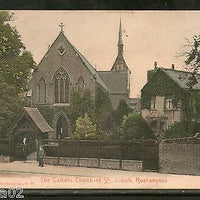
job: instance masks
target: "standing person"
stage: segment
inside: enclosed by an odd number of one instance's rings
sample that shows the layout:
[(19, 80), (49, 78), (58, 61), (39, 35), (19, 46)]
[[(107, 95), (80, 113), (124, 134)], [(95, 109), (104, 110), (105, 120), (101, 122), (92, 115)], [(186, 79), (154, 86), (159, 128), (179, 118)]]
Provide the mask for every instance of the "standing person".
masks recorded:
[(45, 153), (43, 148), (44, 147), (40, 146), (38, 155), (39, 157), (39, 165), (37, 165), (43, 167), (44, 165), (44, 157)]
[(27, 146), (26, 142), (27, 140), (25, 136), (23, 139), (23, 143), (22, 141), (23, 145), (23, 149), (24, 159), (26, 162), (27, 158)]

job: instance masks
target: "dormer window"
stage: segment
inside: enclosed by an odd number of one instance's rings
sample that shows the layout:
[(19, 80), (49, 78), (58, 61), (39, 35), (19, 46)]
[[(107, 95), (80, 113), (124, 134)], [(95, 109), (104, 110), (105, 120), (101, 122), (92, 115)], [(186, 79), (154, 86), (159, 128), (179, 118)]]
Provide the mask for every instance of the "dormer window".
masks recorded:
[(64, 55), (64, 54), (66, 50), (62, 44), (58, 47), (58, 52), (60, 55)]

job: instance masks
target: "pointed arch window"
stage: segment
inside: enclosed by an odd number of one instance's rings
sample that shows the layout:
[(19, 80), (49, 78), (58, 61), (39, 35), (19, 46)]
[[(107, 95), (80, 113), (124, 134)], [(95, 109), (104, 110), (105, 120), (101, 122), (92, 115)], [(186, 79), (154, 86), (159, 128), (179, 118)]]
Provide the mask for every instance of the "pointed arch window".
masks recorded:
[(84, 80), (81, 76), (78, 80), (77, 87), (78, 93), (82, 94), (84, 90), (85, 85)]
[(69, 94), (70, 90), (69, 92), (70, 84), (70, 78), (67, 72), (62, 68), (61, 68), (55, 73), (54, 78), (54, 95), (55, 103), (69, 103)]
[(44, 78), (41, 78), (39, 81), (39, 103), (45, 103), (46, 101), (46, 84)]

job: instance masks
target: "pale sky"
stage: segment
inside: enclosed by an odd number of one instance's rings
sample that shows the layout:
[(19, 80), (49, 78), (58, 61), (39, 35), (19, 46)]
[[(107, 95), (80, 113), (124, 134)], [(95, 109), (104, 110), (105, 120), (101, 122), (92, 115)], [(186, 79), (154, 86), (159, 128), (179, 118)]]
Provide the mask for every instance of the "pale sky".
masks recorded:
[(124, 57), (131, 72), (131, 97), (137, 97), (140, 93), (140, 91), (146, 82), (147, 70), (152, 69), (156, 60), (159, 66), (170, 68), (173, 62), (176, 69), (184, 69), (184, 57), (175, 56), (180, 53), (185, 49), (184, 45), (187, 44), (186, 38), (192, 40), (193, 35), (200, 35), (200, 11), (13, 11), (15, 15), (14, 25), (20, 34), (23, 42), (27, 48), (32, 54), (37, 64), (40, 61), (47, 50), (49, 45), (53, 43), (60, 31), (59, 25), (61, 22), (65, 25), (64, 29), (65, 35), (68, 39), (90, 62), (98, 70), (110, 70), (117, 55), (117, 48), (119, 21), (121, 16), (123, 33), (124, 51)]

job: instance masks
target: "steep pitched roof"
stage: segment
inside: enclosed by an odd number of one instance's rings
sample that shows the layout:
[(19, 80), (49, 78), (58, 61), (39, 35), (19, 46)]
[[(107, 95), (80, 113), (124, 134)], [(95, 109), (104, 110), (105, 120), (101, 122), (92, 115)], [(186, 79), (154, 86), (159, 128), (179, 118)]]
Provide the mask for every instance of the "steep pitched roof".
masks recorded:
[(96, 70), (83, 55), (72, 45), (73, 48), (83, 62), (84, 64), (96, 79), (97, 82), (103, 87), (107, 90), (109, 91), (109, 90), (102, 79), (101, 78)]
[(115, 61), (111, 69), (111, 71), (115, 71), (113, 70), (118, 71), (128, 71), (129, 69), (124, 58), (122, 54), (118, 54), (118, 56), (117, 56)]
[(98, 71), (98, 73), (101, 78), (104, 82), (108, 88), (111, 94), (121, 94), (128, 93), (128, 73), (126, 72), (107, 71), (106, 71)]
[(49, 52), (51, 48), (56, 42), (60, 37), (63, 37), (72, 48), (78, 56), (79, 58), (83, 63), (89, 71), (95, 78), (97, 82), (98, 83), (104, 88), (107, 90), (108, 90), (108, 89), (102, 80), (99, 76), (96, 70), (83, 55), (71, 44), (64, 34), (65, 33), (61, 31), (55, 40), (49, 48), (45, 55), (44, 55), (42, 59), (38, 65), (40, 65), (40, 64), (43, 60), (44, 59), (48, 56), (48, 52)]
[[(180, 87), (184, 89), (188, 89), (191, 87), (188, 85), (189, 79), (191, 76), (191, 72), (184, 71), (160, 67), (155, 70), (155, 68), (153, 74), (146, 84), (145, 84), (141, 90), (142, 91), (151, 79), (160, 71), (161, 71), (167, 75), (169, 77)], [(196, 80), (197, 82), (193, 87), (192, 89), (196, 90), (200, 90), (200, 74), (197, 74), (196, 76)]]
[(32, 120), (36, 127), (38, 129), (43, 133), (49, 132), (53, 132), (53, 130), (46, 121), (41, 114), (37, 108), (28, 107), (24, 107), (18, 114), (15, 119), (12, 123), (8, 131), (8, 133), (11, 133), (16, 126), (17, 128), (18, 123), (25, 117), (29, 117)]
[[(189, 80), (187, 79), (191, 76), (191, 72), (175, 70), (174, 69), (160, 68), (165, 74), (166, 74), (182, 88), (186, 89), (190, 89), (189, 88), (188, 84), (187, 84)], [(193, 89), (198, 90), (200, 90), (200, 74), (197, 74), (196, 76), (197, 82), (198, 83), (193, 86)]]
[(53, 131), (53, 130), (46, 121), (41, 114), (37, 108), (28, 107), (24, 107), (25, 111), (29, 117), (33, 120), (34, 123), (41, 132), (46, 133), (44, 132), (49, 132)]

